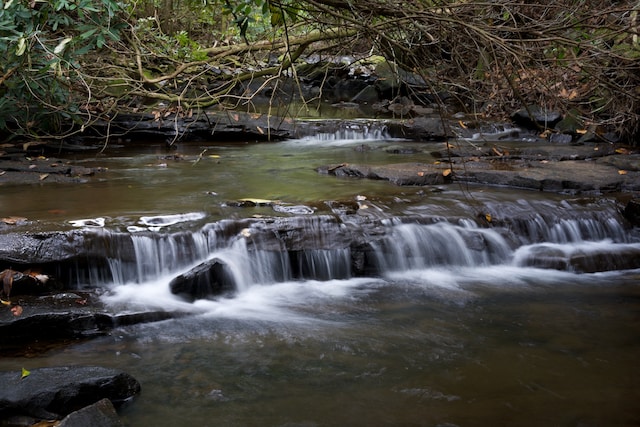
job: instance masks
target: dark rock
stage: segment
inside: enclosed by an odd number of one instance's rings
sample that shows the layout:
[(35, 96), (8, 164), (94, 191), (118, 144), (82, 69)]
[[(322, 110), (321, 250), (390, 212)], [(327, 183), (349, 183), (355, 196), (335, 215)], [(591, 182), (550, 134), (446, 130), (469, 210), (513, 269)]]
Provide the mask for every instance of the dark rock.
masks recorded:
[(181, 296), (190, 301), (220, 295), (226, 292), (231, 292), (237, 290), (232, 276), (228, 273), (224, 262), (216, 258), (214, 258), (198, 265), (187, 272), (176, 277), (170, 282), (169, 286), (172, 293)]
[(631, 199), (626, 205), (623, 212), (624, 217), (632, 224), (636, 226), (640, 226), (640, 199)]
[(519, 125), (531, 128), (536, 128), (541, 127), (548, 128), (552, 128), (563, 118), (559, 112), (552, 110), (548, 110), (535, 105), (518, 111), (513, 115), (512, 120)]
[(374, 166), (369, 165), (345, 164), (334, 166), (326, 166), (318, 169), (319, 172), (337, 176), (338, 177), (348, 177), (386, 180), (398, 185), (435, 185), (445, 183), (445, 177), (443, 173), (447, 168), (432, 165), (417, 163), (407, 163), (405, 164), (397, 164)]
[(360, 103), (373, 104), (379, 101), (379, 97), (378, 93), (376, 89), (373, 85), (367, 85), (357, 94), (351, 99), (351, 102)]
[(549, 142), (553, 143), (562, 144), (567, 144), (571, 143), (573, 139), (572, 135), (564, 133), (552, 133), (549, 137)]
[(75, 367), (53, 367), (33, 369), (28, 376), (21, 378), (21, 372), (0, 372), (0, 382), (3, 386), (0, 392), (0, 418), (16, 415), (24, 415), (47, 419), (59, 419), (66, 415), (99, 401), (104, 398), (108, 399), (117, 407), (130, 400), (141, 391), (140, 383), (128, 374), (118, 370), (100, 367), (84, 366)]
[(113, 314), (106, 312), (99, 298), (95, 293), (79, 292), (65, 292), (49, 296), (12, 298), (12, 303), (20, 305), (24, 312), (19, 316), (14, 316), (9, 309), (0, 309), (0, 355), (36, 354), (54, 344), (103, 335), (115, 328), (121, 326), (159, 321), (186, 315), (185, 313), (158, 311), (122, 314)]
[(110, 400), (105, 398), (95, 403), (70, 414), (63, 419), (57, 427), (120, 427), (125, 426), (119, 418), (113, 405)]
[(565, 271), (572, 271), (580, 273), (590, 273), (640, 268), (640, 248), (633, 245), (622, 245), (613, 249), (601, 249), (583, 250), (575, 248), (568, 252), (546, 245), (539, 245), (541, 246), (531, 248), (529, 253), (518, 261), (518, 265), (540, 268), (544, 268)]

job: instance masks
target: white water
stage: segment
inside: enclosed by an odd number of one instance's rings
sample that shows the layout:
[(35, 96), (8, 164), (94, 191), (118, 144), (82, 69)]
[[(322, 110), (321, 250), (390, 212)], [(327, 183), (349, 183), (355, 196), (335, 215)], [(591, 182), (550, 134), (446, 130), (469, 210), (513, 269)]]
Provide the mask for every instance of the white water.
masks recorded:
[[(602, 280), (603, 275), (617, 273), (575, 274), (568, 263), (572, 256), (610, 256), (627, 251), (640, 251), (640, 243), (627, 241), (620, 225), (610, 221), (600, 224), (591, 219), (559, 221), (543, 232), (538, 217), (531, 221), (532, 238), (515, 235), (502, 228), (481, 228), (468, 221), (460, 221), (461, 225), (441, 221), (430, 224), (404, 224), (393, 220), (384, 221), (388, 236), (370, 242), (377, 274), (369, 278), (356, 278), (351, 274), (351, 248), (303, 250), (292, 259), (284, 247), (279, 251), (261, 249), (260, 223), (241, 230), (237, 235), (223, 239), (219, 234), (226, 228), (219, 225), (207, 226), (200, 232), (153, 235), (131, 234), (138, 260), (135, 275), (118, 271), (119, 263), (113, 263), (115, 278), (131, 277), (112, 286), (104, 301), (125, 310), (150, 309), (180, 310), (195, 313), (268, 319), (299, 318), (299, 313), (305, 305), (323, 304), (324, 298), (350, 299), (355, 293), (380, 285), (423, 289), (455, 299), (467, 299), (477, 287), (516, 288), (533, 284), (560, 285), (564, 282)], [(223, 296), (187, 303), (169, 292), (169, 282), (175, 277), (204, 261), (215, 258), (223, 262), (235, 283), (237, 292), (232, 296)], [(314, 220), (302, 222), (310, 228), (299, 231), (320, 242), (330, 242), (336, 231), (335, 224), (327, 225)], [(552, 255), (565, 271), (532, 267), (538, 258), (546, 259)], [(610, 238), (601, 239), (608, 229), (620, 242)], [(550, 238), (539, 244), (540, 233)]]

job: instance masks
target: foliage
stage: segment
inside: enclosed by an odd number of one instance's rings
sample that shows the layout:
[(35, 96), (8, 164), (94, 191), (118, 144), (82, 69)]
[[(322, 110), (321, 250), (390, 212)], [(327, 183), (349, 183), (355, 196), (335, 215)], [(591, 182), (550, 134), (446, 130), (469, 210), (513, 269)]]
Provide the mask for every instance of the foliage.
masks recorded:
[(27, 134), (45, 129), (60, 131), (64, 122), (77, 119), (80, 105), (69, 97), (71, 88), (78, 85), (85, 85), (80, 60), (81, 55), (102, 48), (110, 41), (118, 41), (125, 23), (118, 21), (117, 16), (120, 6), (113, 0), (7, 0), (0, 0), (0, 53), (4, 59), (0, 67), (0, 129), (11, 127), (13, 132)]
[[(502, 115), (530, 104), (571, 113), (585, 124), (615, 130), (629, 138), (640, 133), (639, 0), (564, 0), (536, 2), (499, 1), (427, 0), (400, 3), (387, 0), (124, 0), (120, 4), (112, 0), (0, 0), (0, 50), (7, 60), (0, 67), (0, 129), (8, 124), (19, 125), (22, 133), (36, 132), (36, 124), (60, 132), (62, 124), (113, 108), (141, 108), (150, 101), (163, 101), (177, 112), (228, 103), (231, 107), (249, 101), (258, 90), (286, 74), (296, 77), (296, 61), (303, 55), (327, 52), (335, 56), (360, 52), (379, 54), (420, 76), (433, 93), (454, 97), (459, 107), (487, 117)], [(264, 82), (240, 94), (235, 88), (259, 81)]]

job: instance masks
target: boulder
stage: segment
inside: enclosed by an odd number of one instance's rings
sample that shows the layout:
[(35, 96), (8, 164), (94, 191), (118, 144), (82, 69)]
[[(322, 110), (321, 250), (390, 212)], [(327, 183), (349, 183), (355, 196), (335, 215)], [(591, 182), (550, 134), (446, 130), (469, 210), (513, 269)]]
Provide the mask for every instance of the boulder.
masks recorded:
[(213, 258), (176, 277), (170, 282), (169, 286), (172, 293), (181, 296), (190, 301), (218, 295), (235, 290), (235, 284), (232, 277), (227, 271), (225, 263), (217, 258)]
[(12, 416), (30, 416), (43, 419), (60, 419), (73, 412), (104, 399), (108, 399), (117, 407), (130, 400), (136, 395), (140, 393), (141, 387), (138, 381), (127, 373), (118, 370), (93, 366), (78, 366), (74, 367), (52, 367), (33, 369), (28, 376), (23, 376), (20, 371), (0, 373), (0, 382), (3, 386), (0, 392), (0, 418), (6, 418)]

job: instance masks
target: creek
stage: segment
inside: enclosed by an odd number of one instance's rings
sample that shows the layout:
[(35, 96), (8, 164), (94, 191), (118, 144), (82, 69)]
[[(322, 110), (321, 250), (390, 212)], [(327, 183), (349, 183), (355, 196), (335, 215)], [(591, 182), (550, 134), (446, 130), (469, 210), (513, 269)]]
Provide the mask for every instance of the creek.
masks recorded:
[[(30, 219), (29, 230), (86, 229), (113, 243), (124, 237), (132, 241), (136, 261), (131, 265), (111, 255), (106, 272), (80, 274), (74, 286), (104, 287), (104, 300), (114, 311), (171, 310), (191, 313), (187, 317), (119, 328), (110, 335), (78, 343), (31, 358), (0, 359), (0, 370), (62, 365), (98, 365), (126, 370), (142, 383), (142, 395), (120, 412), (124, 423), (133, 426), (453, 426), (500, 425), (619, 426), (640, 425), (640, 372), (637, 367), (640, 350), (640, 271), (615, 268), (616, 263), (627, 251), (640, 249), (640, 234), (624, 223), (615, 200), (475, 186), (399, 187), (388, 182), (319, 175), (314, 168), (328, 164), (350, 163), (431, 162), (432, 144), (387, 139), (381, 132), (348, 131), (276, 143), (241, 143), (179, 144), (169, 154), (161, 143), (129, 148), (112, 147), (99, 156), (77, 155), (77, 162), (109, 168), (87, 184), (5, 187), (0, 194), (0, 216), (19, 215)], [(226, 261), (237, 287), (235, 293), (188, 302), (170, 293), (168, 283), (177, 275), (214, 256)], [(324, 249), (301, 251), (295, 257), (251, 246), (263, 230), (260, 220), (275, 217), (301, 233), (300, 241), (320, 240)], [(333, 243), (345, 229), (359, 230), (372, 221), (369, 264), (375, 266), (370, 275), (353, 274), (349, 249)], [(248, 218), (252, 220), (240, 235), (226, 236), (223, 225)], [(348, 202), (359, 208), (348, 215), (339, 208)], [(592, 262), (609, 267), (584, 272)], [(496, 226), (484, 226), (477, 215)], [(237, 204), (243, 198), (259, 203)]]

